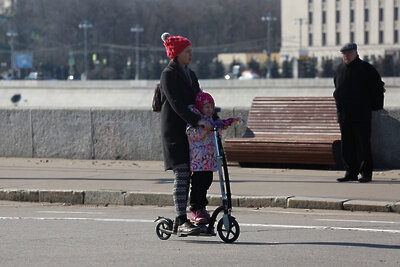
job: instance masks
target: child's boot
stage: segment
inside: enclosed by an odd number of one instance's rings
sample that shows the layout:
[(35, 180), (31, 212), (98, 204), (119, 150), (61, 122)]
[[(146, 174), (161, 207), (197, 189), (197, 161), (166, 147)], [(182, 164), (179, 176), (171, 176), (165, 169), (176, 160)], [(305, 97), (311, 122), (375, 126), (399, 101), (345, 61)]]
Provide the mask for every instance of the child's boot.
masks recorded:
[(210, 216), (204, 207), (203, 209), (199, 209), (194, 211), (191, 211), (191, 222), (198, 224), (206, 224), (210, 221), (211, 217)]

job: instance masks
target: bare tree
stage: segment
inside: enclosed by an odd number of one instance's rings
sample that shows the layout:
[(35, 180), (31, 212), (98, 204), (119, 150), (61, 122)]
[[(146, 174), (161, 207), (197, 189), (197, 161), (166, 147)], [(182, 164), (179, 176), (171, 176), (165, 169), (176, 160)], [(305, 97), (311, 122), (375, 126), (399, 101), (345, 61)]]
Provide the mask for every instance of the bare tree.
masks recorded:
[[(75, 58), (75, 68), (77, 72), (81, 72), (83, 67), (83, 31), (77, 26), (84, 20), (90, 21), (93, 26), (88, 32), (88, 48), (91, 54), (95, 53), (102, 64), (106, 62), (107, 66), (102, 67), (112, 68), (115, 72), (108, 70), (117, 78), (130, 77), (126, 75), (128, 58), (134, 59), (135, 43), (135, 35), (129, 31), (132, 26), (139, 24), (143, 26), (144, 32), (140, 34), (140, 53), (144, 63), (143, 67), (148, 70), (152, 69), (150, 62), (157, 62), (166, 56), (159, 36), (166, 31), (172, 34), (187, 36), (192, 42), (195, 50), (195, 55), (203, 60), (212, 60), (218, 53), (227, 52), (262, 52), (266, 46), (266, 24), (261, 21), (260, 17), (270, 12), (279, 19), (280, 15), (280, 0), (204, 0), (200, 1), (194, 0), (72, 0), (65, 1), (45, 0), (17, 0), (15, 4), (14, 13), (11, 18), (19, 35), (17, 39), (16, 48), (22, 51), (31, 51), (34, 55), (35, 68), (46, 66), (50, 69), (61, 68), (65, 72), (68, 67), (68, 60), (71, 55)], [(272, 35), (275, 43), (280, 43), (280, 25), (278, 21), (272, 28)], [(94, 69), (97, 63), (90, 60), (90, 68)]]

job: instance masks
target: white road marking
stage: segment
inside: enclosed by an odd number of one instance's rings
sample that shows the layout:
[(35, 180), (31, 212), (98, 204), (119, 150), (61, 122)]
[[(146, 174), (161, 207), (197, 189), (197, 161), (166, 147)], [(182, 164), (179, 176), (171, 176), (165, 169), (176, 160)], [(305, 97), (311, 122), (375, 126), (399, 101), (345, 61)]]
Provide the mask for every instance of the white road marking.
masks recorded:
[[(347, 230), (354, 231), (375, 232), (379, 232), (396, 234), (400, 234), (400, 230), (380, 229), (359, 228), (345, 227), (321, 226), (315, 226), (293, 225), (266, 224), (256, 224), (240, 223), (240, 226), (245, 227), (255, 227), (278, 228), (303, 229), (328, 230)], [(64, 217), (66, 218), (60, 217), (0, 217), (0, 220), (60, 220), (83, 221), (89, 221), (112, 222), (118, 222), (141, 223), (154, 223), (154, 220), (136, 219), (123, 219), (101, 218), (91, 218), (69, 217)]]
[(70, 217), (0, 217), (0, 220), (58, 220), (87, 221), (92, 221), (113, 222), (140, 222), (145, 223), (154, 222), (154, 220), (134, 219), (122, 219), (102, 218), (90, 218)]
[(327, 230), (348, 230), (355, 231), (376, 232), (380, 232), (393, 233), (400, 234), (400, 230), (377, 229), (359, 228), (343, 227), (323, 226), (312, 226), (292, 225), (284, 225), (264, 224), (245, 224), (241, 223), (240, 226), (257, 227), (278, 228), (287, 228), (302, 229), (306, 229)]
[(335, 216), (370, 216), (370, 214), (366, 213), (356, 213), (358, 214), (350, 213), (331, 213), (325, 212), (327, 213), (322, 212), (308, 211), (300, 212), (302, 211), (287, 211), (267, 210), (260, 210), (254, 209), (253, 212), (269, 213), (284, 214), (304, 215), (316, 215)]
[(374, 223), (391, 224), (400, 224), (400, 222), (388, 221), (383, 221), (365, 220), (353, 220), (335, 219), (314, 219), (317, 221), (321, 221), (338, 222), (349, 222), (366, 223)]
[(104, 214), (104, 212), (81, 212), (65, 211), (35, 211), (38, 213), (42, 213), (59, 214)]

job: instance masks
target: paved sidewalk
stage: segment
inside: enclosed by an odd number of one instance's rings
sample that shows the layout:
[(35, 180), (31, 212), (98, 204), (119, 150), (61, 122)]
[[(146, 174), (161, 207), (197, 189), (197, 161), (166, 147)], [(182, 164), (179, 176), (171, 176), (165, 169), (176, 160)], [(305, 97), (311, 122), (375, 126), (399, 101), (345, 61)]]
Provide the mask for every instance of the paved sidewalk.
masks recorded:
[[(0, 158), (0, 200), (52, 202), (62, 202), (76, 204), (92, 204), (105, 205), (109, 204), (126, 205), (173, 205), (172, 196), (173, 176), (172, 172), (163, 172), (163, 162), (157, 161), (132, 161), (86, 160), (14, 158)], [(231, 183), (233, 206), (265, 206), (318, 209), (338, 209), (370, 211), (400, 212), (400, 170), (374, 171), (373, 183), (361, 184), (357, 182), (343, 183), (337, 183), (335, 179), (343, 175), (342, 171), (292, 169), (242, 168), (232, 163), (229, 167)], [(213, 184), (209, 191), (210, 195), (210, 205), (220, 205), (218, 175), (215, 174)]]

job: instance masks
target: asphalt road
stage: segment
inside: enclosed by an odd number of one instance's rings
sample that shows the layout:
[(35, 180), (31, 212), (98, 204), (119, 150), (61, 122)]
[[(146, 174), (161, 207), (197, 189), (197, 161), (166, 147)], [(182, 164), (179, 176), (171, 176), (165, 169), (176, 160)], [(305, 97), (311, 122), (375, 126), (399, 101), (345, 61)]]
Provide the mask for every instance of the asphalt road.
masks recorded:
[(154, 219), (159, 215), (173, 217), (173, 207), (137, 206), (68, 206), (56, 204), (25, 203), (0, 201), (0, 266), (155, 266), (159, 264), (167, 266), (329, 266), (400, 266), (400, 215), (396, 213), (377, 213), (338, 211), (267, 208), (262, 209), (244, 208), (234, 209), (233, 214), (240, 224), (241, 232), (238, 240), (232, 244), (225, 244), (217, 237), (192, 237), (180, 238), (172, 235), (168, 241), (161, 241), (156, 237)]

